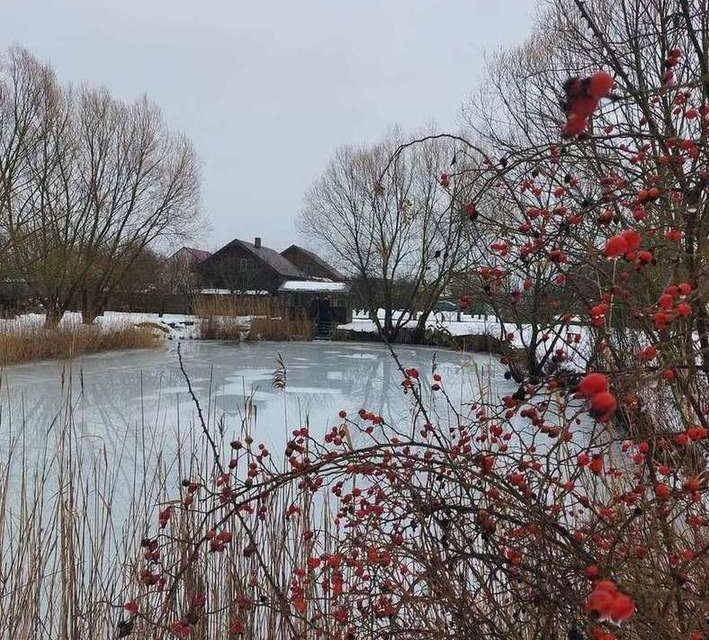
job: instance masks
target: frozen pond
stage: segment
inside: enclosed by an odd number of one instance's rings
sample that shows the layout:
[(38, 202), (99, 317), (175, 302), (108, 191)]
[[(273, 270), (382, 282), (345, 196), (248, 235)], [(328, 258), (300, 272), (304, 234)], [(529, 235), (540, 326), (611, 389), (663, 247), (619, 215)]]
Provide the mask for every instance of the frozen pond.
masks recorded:
[[(234, 343), (183, 341), (182, 350), (185, 367), (212, 428), (219, 423), (227, 433), (238, 429), (248, 410), (254, 438), (279, 448), (290, 431), (308, 422), (314, 434), (322, 433), (335, 423), (340, 409), (353, 413), (363, 407), (390, 420), (411, 420), (411, 400), (400, 388), (402, 377), (384, 345), (317, 341), (306, 343)], [(156, 434), (158, 448), (168, 450), (177, 433), (194, 431), (196, 413), (178, 363), (176, 342), (162, 349), (83, 356), (70, 366), (64, 363), (46, 362), (9, 367), (3, 371), (0, 392), (0, 443), (4, 448), (21, 433), (27, 449), (44, 446), (67, 418), (67, 407), (71, 407), (73, 430), (85, 449), (104, 448), (109, 452), (133, 442), (142, 442), (141, 433)], [(424, 379), (430, 380), (433, 361), (454, 406), (466, 412), (466, 404), (479, 398), (479, 378), (492, 379), (506, 394), (515, 388), (503, 380), (500, 366), (490, 356), (436, 350), (424, 347), (397, 346), (396, 351), (404, 367), (418, 367)], [(279, 353), (288, 369), (285, 391), (273, 387), (272, 380)], [(432, 395), (425, 384), (426, 400), (439, 406), (442, 425), (452, 414), (439, 394)], [(251, 409), (245, 409), (249, 398)]]

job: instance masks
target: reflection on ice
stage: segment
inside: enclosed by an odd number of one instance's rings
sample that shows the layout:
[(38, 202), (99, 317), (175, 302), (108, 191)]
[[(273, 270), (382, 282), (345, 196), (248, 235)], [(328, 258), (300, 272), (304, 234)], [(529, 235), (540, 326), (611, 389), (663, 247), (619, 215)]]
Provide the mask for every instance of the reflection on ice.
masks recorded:
[[(392, 421), (410, 420), (411, 412), (410, 398), (401, 392), (401, 376), (384, 345), (322, 342), (233, 344), (214, 342), (182, 342), (184, 364), (211, 424), (218, 422), (227, 430), (240, 427), (247, 399), (253, 404), (254, 438), (278, 448), (287, 432), (307, 421), (315, 433), (320, 433), (333, 424), (340, 408), (352, 413), (363, 407)], [(195, 424), (196, 413), (180, 370), (175, 346), (161, 350), (102, 354), (80, 358), (70, 366), (56, 361), (9, 367), (3, 372), (0, 389), (0, 444), (6, 446), (22, 431), (27, 449), (44, 445), (53, 430), (66, 416), (66, 407), (71, 405), (76, 435), (85, 439), (85, 447), (106, 447), (109, 453), (123, 447), (131, 449), (147, 429), (154, 434), (157, 446), (169, 451), (179, 427), (182, 432)], [(399, 346), (396, 353), (405, 367), (418, 367), (424, 380), (430, 380), (433, 357), (453, 405), (466, 411), (464, 404), (479, 398), (478, 376), (487, 377), (490, 372), (501, 393), (514, 389), (502, 379), (500, 367), (487, 355), (437, 351), (423, 347)], [(280, 353), (287, 368), (286, 392), (272, 388), (271, 380)], [(443, 399), (427, 392), (428, 400), (442, 405)]]

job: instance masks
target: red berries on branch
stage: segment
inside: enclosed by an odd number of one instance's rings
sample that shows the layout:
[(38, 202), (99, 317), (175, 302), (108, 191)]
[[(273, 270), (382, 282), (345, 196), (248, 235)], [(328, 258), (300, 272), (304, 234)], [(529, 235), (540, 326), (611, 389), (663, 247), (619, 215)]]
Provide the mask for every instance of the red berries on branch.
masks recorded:
[(574, 137), (583, 133), (587, 128), (589, 118), (597, 108), (601, 99), (610, 97), (613, 84), (613, 77), (605, 71), (599, 71), (585, 78), (572, 77), (564, 83), (565, 98), (561, 105), (567, 117), (567, 121), (562, 129), (562, 137)]
[(589, 613), (603, 620), (610, 620), (616, 623), (622, 622), (631, 618), (635, 611), (635, 604), (630, 596), (618, 590), (617, 586), (611, 580), (601, 580), (596, 583), (593, 591), (589, 595), (585, 604), (585, 610)]
[(577, 388), (578, 392), (586, 397), (590, 397), (608, 390), (608, 381), (605, 375), (598, 373), (590, 373), (585, 376), (582, 379)]
[(590, 411), (591, 415), (604, 421), (610, 419), (617, 409), (617, 399), (609, 390), (608, 380), (605, 375), (595, 372), (588, 374), (582, 378), (577, 388), (577, 392), (584, 397), (590, 400)]
[(467, 217), (472, 221), (476, 219), (478, 214), (473, 203), (468, 201), (464, 206), (464, 211)]

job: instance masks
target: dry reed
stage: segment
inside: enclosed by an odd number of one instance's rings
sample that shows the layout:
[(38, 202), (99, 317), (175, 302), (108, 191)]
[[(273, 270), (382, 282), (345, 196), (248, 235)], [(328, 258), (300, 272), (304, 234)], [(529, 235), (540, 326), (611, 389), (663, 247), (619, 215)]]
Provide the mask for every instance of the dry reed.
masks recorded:
[(193, 302), (194, 313), (202, 319), (200, 335), (201, 339), (232, 340), (239, 340), (245, 337), (249, 340), (283, 341), (302, 340), (310, 340), (313, 336), (313, 325), (304, 312), (287, 313), (279, 299), (268, 296), (198, 296)]
[(306, 318), (304, 314), (298, 314), (292, 318), (253, 318), (250, 324), (250, 329), (248, 335), (248, 340), (282, 341), (303, 340), (311, 340), (313, 337), (313, 323)]
[(211, 296), (203, 295), (195, 298), (192, 305), (194, 314), (201, 318), (218, 317), (279, 316), (282, 312), (282, 305), (278, 300), (270, 296), (243, 296), (215, 295)]
[(160, 344), (162, 337), (154, 330), (129, 324), (106, 327), (98, 325), (84, 325), (76, 323), (63, 323), (55, 328), (46, 328), (39, 324), (27, 323), (8, 323), (0, 329), (0, 366), (46, 359), (67, 359), (84, 354), (118, 350), (153, 348)]
[[(148, 638), (163, 640), (176, 637), (168, 628), (158, 629), (148, 625), (141, 615), (130, 617), (123, 605), (134, 600), (141, 610), (149, 610), (164, 600), (160, 594), (136, 587), (141, 567), (141, 540), (155, 525), (159, 510), (173, 503), (172, 544), (166, 546), (162, 560), (168, 567), (194, 550), (194, 534), (204, 526), (203, 508), (197, 503), (189, 510), (174, 505), (175, 489), (182, 479), (210, 477), (214, 454), (195, 424), (173, 434), (154, 433), (144, 424), (122, 439), (119, 450), (87, 449), (78, 434), (78, 412), (82, 409), (67, 402), (53, 424), (46, 427), (50, 435), (39, 447), (28, 434), (40, 425), (21, 425), (0, 460), (0, 638), (19, 640), (75, 640), (79, 638)], [(211, 593), (210, 608), (215, 613), (200, 620), (191, 637), (201, 639), (226, 637), (234, 603), (255, 590), (245, 579), (256, 566), (254, 557), (243, 552), (249, 541), (244, 533), (236, 530), (232, 553), (192, 566), (174, 597), (161, 606), (166, 620), (181, 618), (195, 593)], [(299, 499), (292, 487), (269, 499), (269, 514), (262, 526), (263, 560), (284, 585), (294, 562), (303, 563), (302, 530), (323, 524), (311, 520), (310, 505), (303, 502), (302, 522), (296, 523), (286, 517), (288, 507)], [(245, 619), (245, 637), (279, 639), (288, 630), (281, 614), (270, 606), (255, 606)], [(228, 456), (230, 438), (247, 436), (254, 431), (252, 400), (245, 400), (244, 418), (234, 431), (226, 428), (223, 418), (212, 417), (208, 425), (220, 450)], [(248, 463), (245, 456), (238, 461), (240, 469)]]

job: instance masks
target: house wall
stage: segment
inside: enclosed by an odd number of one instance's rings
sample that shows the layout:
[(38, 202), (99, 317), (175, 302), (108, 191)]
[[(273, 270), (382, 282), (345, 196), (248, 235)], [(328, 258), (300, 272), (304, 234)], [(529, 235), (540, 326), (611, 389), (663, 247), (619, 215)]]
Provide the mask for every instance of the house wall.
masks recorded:
[(270, 266), (239, 245), (225, 247), (197, 266), (208, 287), (236, 290), (267, 290), (274, 293), (285, 279), (274, 271)]

